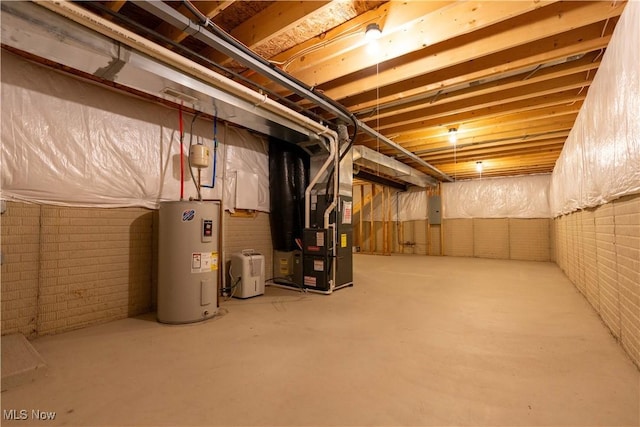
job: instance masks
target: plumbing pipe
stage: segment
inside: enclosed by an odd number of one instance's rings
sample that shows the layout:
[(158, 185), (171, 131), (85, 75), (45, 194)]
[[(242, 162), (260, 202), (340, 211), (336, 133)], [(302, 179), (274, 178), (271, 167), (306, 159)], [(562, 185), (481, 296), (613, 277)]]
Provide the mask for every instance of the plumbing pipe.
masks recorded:
[(184, 134), (183, 124), (182, 103), (179, 107), (179, 130), (180, 138), (179, 136), (180, 146), (180, 159), (179, 157), (180, 163), (180, 201), (184, 200), (184, 158), (183, 160), (184, 152), (183, 144)]
[(326, 129), (325, 133), (329, 143), (329, 155), (318, 172), (313, 178), (305, 190), (305, 228), (310, 228), (310, 207), (311, 191), (317, 183), (321, 177), (326, 171), (336, 155), (337, 151), (337, 134), (333, 131)]
[[(192, 21), (169, 6), (161, 2), (146, 0), (140, 0), (135, 3), (148, 12), (219, 51), (229, 56), (295, 93), (311, 101), (345, 121), (353, 121), (355, 127), (362, 129), (366, 133), (409, 157), (413, 160), (449, 181), (453, 181), (449, 176), (410, 151), (395, 143), (378, 132), (355, 118), (350, 112), (343, 107), (336, 105), (335, 101), (317, 94), (302, 82), (274, 67), (267, 61), (252, 52), (227, 35), (212, 23), (213, 32)], [(191, 2), (184, 2), (188, 7)], [(193, 12), (199, 12), (196, 8)]]
[(253, 104), (256, 109), (263, 109), (295, 123), (316, 134), (328, 134), (333, 132), (324, 126), (268, 98), (266, 99), (260, 94), (172, 51), (147, 40), (140, 36), (65, 0), (53, 0), (49, 1), (35, 0), (35, 3), (49, 10), (121, 43), (203, 81), (228, 93)]

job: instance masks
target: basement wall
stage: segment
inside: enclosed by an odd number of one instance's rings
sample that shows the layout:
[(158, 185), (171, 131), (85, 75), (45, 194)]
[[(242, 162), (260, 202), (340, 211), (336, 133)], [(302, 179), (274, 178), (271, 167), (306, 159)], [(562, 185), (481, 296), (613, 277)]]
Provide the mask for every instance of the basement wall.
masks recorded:
[(444, 231), (444, 255), (448, 256), (471, 257), (536, 261), (551, 261), (551, 241), (550, 232), (551, 220), (546, 218), (500, 218), (496, 219), (486, 218), (460, 219), (445, 219), (443, 223)]
[(640, 43), (640, 2), (629, 2), (618, 23), (598, 71), (554, 169), (550, 186), (550, 207), (555, 218), (553, 228), (555, 261), (590, 303), (636, 364), (640, 367), (640, 107), (640, 51), (636, 48)]
[(556, 246), (554, 250), (556, 262), (576, 287), (581, 292), (638, 366), (640, 366), (640, 195), (625, 197), (598, 207), (578, 211), (556, 218), (553, 223)]
[[(157, 211), (141, 208), (79, 208), (8, 202), (6, 211), (1, 218), (2, 252), (5, 258), (1, 268), (1, 334), (21, 333), (28, 337), (54, 334), (149, 312), (156, 308), (157, 270)], [(265, 255), (265, 275), (272, 278), (272, 251), (269, 220), (269, 214), (260, 212), (251, 217), (233, 217), (227, 211), (225, 231), (225, 252), (227, 262), (232, 253), (248, 248), (255, 249)]]
[[(0, 218), (4, 259), (1, 272), (1, 334), (20, 332), (29, 337), (56, 333), (148, 312), (156, 308), (158, 230), (157, 209), (159, 201), (179, 199), (180, 177), (178, 111), (170, 108), (84, 81), (30, 62), (2, 50), (2, 121), (0, 150), (2, 154), (2, 198), (8, 200), (6, 213)], [(245, 130), (218, 123), (217, 136), (219, 143), (216, 183), (215, 189), (203, 189), (204, 198), (224, 198), (227, 209), (234, 209), (237, 185), (244, 192), (257, 191), (258, 206), (250, 217), (233, 217), (226, 212), (225, 243), (227, 261), (233, 251), (252, 248), (265, 254), (267, 278), (272, 276), (272, 259), (268, 207), (268, 159), (265, 139)], [(212, 120), (196, 119), (184, 113), (185, 140), (212, 146), (213, 126)], [(258, 186), (247, 187), (238, 182), (236, 171), (259, 175)], [(185, 198), (197, 196), (186, 167)], [(203, 175), (203, 183), (211, 183), (211, 167)]]
[(1, 280), (2, 302), (2, 335), (19, 332), (29, 337), (57, 333), (140, 314), (149, 311), (151, 306), (152, 272), (155, 267), (155, 255), (153, 249), (153, 211), (142, 208), (102, 209), (98, 208), (75, 208), (8, 202), (6, 211), (1, 217), (2, 250), (4, 257)]

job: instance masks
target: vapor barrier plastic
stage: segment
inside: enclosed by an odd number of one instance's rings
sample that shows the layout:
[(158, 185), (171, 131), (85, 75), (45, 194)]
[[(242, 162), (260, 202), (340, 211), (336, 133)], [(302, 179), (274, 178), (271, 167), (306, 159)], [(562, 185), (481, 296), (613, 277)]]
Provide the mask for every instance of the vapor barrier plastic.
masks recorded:
[(585, 101), (553, 171), (550, 189), (550, 202), (552, 215), (557, 216), (584, 208), (598, 206), (623, 196), (640, 192), (640, 48), (640, 2), (628, 2), (615, 30)]
[(443, 218), (547, 218), (551, 216), (548, 197), (550, 174), (485, 179), (442, 184), (442, 194)]
[[(178, 111), (97, 86), (28, 62), (2, 50), (2, 107), (1, 112), (2, 198), (70, 206), (115, 207), (138, 206), (156, 209), (160, 201), (177, 200), (180, 194), (180, 177)], [(225, 127), (218, 125), (219, 144), (217, 175), (214, 189), (202, 188), (202, 198), (221, 198), (224, 172), (224, 144), (228, 145), (232, 163), (226, 169), (245, 170), (260, 174), (261, 181), (267, 181), (267, 157), (260, 141), (247, 131), (235, 129), (225, 135)], [(192, 116), (184, 114), (184, 135), (185, 160), (190, 140), (207, 145), (213, 154), (213, 123), (198, 118), (193, 124), (193, 139), (190, 132)], [(197, 196), (187, 165), (185, 166), (185, 198)], [(262, 192), (260, 209), (268, 211), (268, 186), (256, 190)], [(213, 168), (209, 167), (202, 172), (202, 184), (211, 186)], [(192, 170), (197, 177), (197, 168)]]
[[(398, 201), (398, 217), (400, 221), (404, 221), (423, 220), (427, 219), (427, 210), (428, 202), (427, 193), (421, 188), (420, 190), (403, 192), (397, 193)], [(396, 212), (394, 212), (394, 220), (396, 220)]]
[(269, 176), (268, 153), (268, 141), (264, 138), (251, 133), (243, 129), (227, 127), (229, 143), (227, 143), (226, 156), (225, 209), (233, 211), (235, 207), (236, 192), (238, 183), (236, 181), (237, 176), (236, 172), (241, 171), (258, 176), (257, 182), (241, 182), (239, 191), (257, 193), (257, 210), (269, 212)]
[(360, 216), (360, 209), (362, 209), (363, 221), (371, 221), (371, 208), (373, 205), (373, 221), (379, 221), (388, 220), (395, 221), (399, 220), (402, 221), (423, 220), (427, 220), (427, 194), (423, 188), (414, 187), (405, 192), (393, 190), (390, 194), (390, 199), (387, 205), (383, 207), (383, 199), (382, 192), (377, 192), (371, 203), (371, 185), (364, 185), (364, 195), (367, 202), (364, 206), (361, 206), (360, 199), (360, 191), (359, 187), (354, 188), (353, 194), (354, 206), (354, 215), (358, 220)]

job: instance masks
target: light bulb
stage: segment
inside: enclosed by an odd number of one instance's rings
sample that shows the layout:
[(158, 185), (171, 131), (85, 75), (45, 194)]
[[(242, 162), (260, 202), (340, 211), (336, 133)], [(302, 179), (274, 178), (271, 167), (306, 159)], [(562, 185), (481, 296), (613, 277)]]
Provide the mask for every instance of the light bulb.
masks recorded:
[(372, 23), (367, 25), (365, 33), (365, 38), (369, 41), (376, 40), (380, 38), (382, 34), (381, 30), (378, 24), (376, 23)]
[(449, 130), (449, 142), (453, 144), (455, 144), (457, 141), (457, 129), (455, 128), (453, 128)]
[(477, 172), (481, 173), (483, 170), (483, 166), (482, 161), (477, 161), (476, 164), (476, 168)]

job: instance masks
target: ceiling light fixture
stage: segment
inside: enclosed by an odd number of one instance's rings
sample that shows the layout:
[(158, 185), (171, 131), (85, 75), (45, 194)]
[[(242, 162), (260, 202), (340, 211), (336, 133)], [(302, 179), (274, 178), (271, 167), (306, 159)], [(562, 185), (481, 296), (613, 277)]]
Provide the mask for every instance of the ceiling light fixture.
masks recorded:
[(365, 33), (365, 37), (367, 41), (377, 40), (381, 37), (382, 33), (381, 29), (377, 23), (372, 23), (367, 25)]
[(457, 128), (452, 128), (450, 129), (449, 130), (449, 141), (450, 143), (455, 144), (457, 141)]
[(476, 171), (480, 173), (482, 173), (483, 169), (483, 165), (482, 161), (477, 161), (476, 164)]

